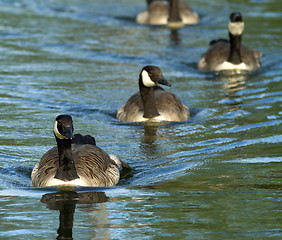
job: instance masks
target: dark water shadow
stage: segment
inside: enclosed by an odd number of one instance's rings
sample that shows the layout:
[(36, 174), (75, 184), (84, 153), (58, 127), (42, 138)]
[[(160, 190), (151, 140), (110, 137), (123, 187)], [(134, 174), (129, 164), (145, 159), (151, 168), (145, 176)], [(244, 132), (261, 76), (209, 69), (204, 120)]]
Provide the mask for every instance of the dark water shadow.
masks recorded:
[(121, 21), (125, 23), (129, 23), (138, 25), (136, 21), (136, 17), (134, 16), (115, 16), (114, 18)]
[(23, 165), (19, 165), (17, 161), (23, 161), (23, 158), (12, 156), (1, 154), (1, 158), (0, 175), (0, 188), (5, 189), (27, 187), (31, 186), (31, 183), (30, 178), (33, 167), (31, 167)]
[(73, 239), (72, 232), (73, 234), (73, 226), (75, 210), (78, 204), (85, 204), (92, 205), (100, 203), (107, 202), (109, 198), (108, 198), (104, 192), (87, 192), (79, 193), (71, 191), (69, 192), (63, 192), (49, 193), (42, 195), (41, 202), (45, 203), (48, 209), (55, 210), (60, 212), (59, 217), (59, 227), (57, 231), (58, 235), (56, 239)]

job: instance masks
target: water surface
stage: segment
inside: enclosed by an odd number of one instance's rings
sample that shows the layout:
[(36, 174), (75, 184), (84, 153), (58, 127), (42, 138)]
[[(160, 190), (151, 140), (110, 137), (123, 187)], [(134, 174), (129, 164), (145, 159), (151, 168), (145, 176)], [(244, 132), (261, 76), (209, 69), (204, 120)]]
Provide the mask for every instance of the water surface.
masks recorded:
[[(13, 1), (0, 1), (0, 101), (1, 105), (0, 122), (0, 185), (1, 239), (55, 239), (59, 235), (72, 235), (74, 239), (281, 239), (281, 193), (282, 91), (281, 22), (280, 1), (189, 1), (194, 10), (200, 14), (201, 20), (199, 25), (187, 27), (175, 33), (163, 27), (138, 26), (134, 21), (135, 15), (145, 7), (145, 1), (129, 0), (115, 1), (111, 0), (99, 1), (79, 0), (73, 1), (59, 0)], [(55, 144), (52, 132), (52, 127), (55, 117), (62, 113), (72, 114), (74, 120), (75, 132), (94, 135), (98, 146), (128, 162), (135, 171), (125, 175), (117, 187), (81, 189), (73, 193), (57, 193), (55, 189), (36, 189), (31, 186), (30, 175), (32, 168), (45, 152)], [(138, 75), (143, 65), (154, 64), (161, 68), (165, 77), (172, 83), (172, 87), (167, 89), (174, 92), (191, 110), (191, 119), (186, 122), (152, 126), (120, 123), (115, 118), (116, 111), (138, 88)], [(263, 68), (252, 76), (220, 77), (196, 70), (196, 65), (211, 39), (227, 37), (226, 25), (231, 11), (241, 11), (246, 25), (243, 40), (244, 44), (263, 53), (262, 63)]]

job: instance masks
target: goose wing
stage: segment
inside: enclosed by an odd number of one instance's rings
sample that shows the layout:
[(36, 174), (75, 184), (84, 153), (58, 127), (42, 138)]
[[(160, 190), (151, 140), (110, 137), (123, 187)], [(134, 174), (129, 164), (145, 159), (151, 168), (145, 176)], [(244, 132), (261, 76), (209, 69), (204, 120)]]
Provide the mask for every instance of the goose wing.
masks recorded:
[(59, 160), (58, 149), (57, 147), (53, 147), (45, 153), (41, 159), (35, 166), (32, 172), (31, 177), (32, 182), (35, 187), (42, 187), (46, 186), (46, 183), (55, 176), (57, 169), (59, 165)]
[(93, 145), (87, 144), (82, 145), (77, 145), (73, 150), (73, 154), (76, 170), (80, 178), (85, 182), (87, 182), (89, 186), (112, 186), (117, 184), (119, 180), (120, 174), (118, 169), (115, 163), (108, 154), (98, 147)]
[(201, 59), (198, 64), (198, 68), (201, 70), (214, 70), (216, 67), (217, 66), (227, 60), (229, 56), (230, 48), (230, 44), (229, 42), (222, 39), (218, 39), (220, 40), (215, 40), (210, 43), (210, 46), (206, 53), (204, 53)]
[(183, 104), (182, 103), (180, 99), (173, 93), (168, 91), (165, 91), (161, 89), (157, 89), (156, 91), (155, 89), (155, 98), (156, 106), (158, 110), (161, 115), (165, 116), (165, 120), (166, 119), (170, 121), (185, 121), (189, 119), (190, 114), (187, 106)]
[(130, 122), (136, 120), (134, 119), (142, 118), (144, 113), (144, 109), (143, 104), (140, 93), (138, 92), (137, 92), (129, 98), (125, 105), (120, 108), (117, 113), (117, 119), (123, 122)]

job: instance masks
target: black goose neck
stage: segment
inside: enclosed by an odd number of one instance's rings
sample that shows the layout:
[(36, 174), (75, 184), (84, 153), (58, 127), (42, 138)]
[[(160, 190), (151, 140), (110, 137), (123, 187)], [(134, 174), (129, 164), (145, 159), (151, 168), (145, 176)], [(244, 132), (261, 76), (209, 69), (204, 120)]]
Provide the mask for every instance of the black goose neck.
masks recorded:
[(230, 44), (230, 51), (228, 59), (228, 62), (230, 62), (234, 64), (240, 64), (242, 61), (240, 52), (241, 46), (241, 36), (243, 35), (233, 35), (230, 33), (229, 32)]
[(180, 15), (179, 0), (170, 0), (169, 3), (169, 17), (168, 21), (173, 22), (178, 22), (182, 20)]
[(79, 178), (76, 171), (72, 153), (71, 143), (71, 139), (59, 139), (57, 136), (56, 138), (59, 156), (59, 165), (56, 173), (55, 178), (65, 181), (70, 181)]
[(158, 111), (155, 103), (154, 88), (152, 87), (147, 87), (143, 84), (141, 75), (140, 73), (139, 80), (139, 87), (141, 98), (143, 103), (144, 113), (143, 117), (146, 118), (152, 118), (160, 115)]

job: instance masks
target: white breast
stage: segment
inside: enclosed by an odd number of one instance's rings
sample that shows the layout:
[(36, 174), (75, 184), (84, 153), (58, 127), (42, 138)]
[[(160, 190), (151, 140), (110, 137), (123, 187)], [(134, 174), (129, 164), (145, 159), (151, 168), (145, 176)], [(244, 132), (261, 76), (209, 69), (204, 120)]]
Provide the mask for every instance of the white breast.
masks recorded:
[(250, 67), (243, 62), (239, 64), (233, 64), (227, 61), (224, 62), (220, 64), (221, 65), (216, 66), (215, 71), (230, 70), (250, 70)]
[(51, 179), (47, 181), (46, 186), (53, 186), (62, 187), (60, 186), (65, 187), (69, 187), (84, 186), (88, 186), (88, 184), (84, 182), (81, 178), (69, 181), (63, 181), (55, 178), (51, 178)]
[(167, 121), (171, 121), (169, 117), (167, 115), (167, 117), (163, 115), (162, 114), (153, 118), (145, 118), (144, 119), (143, 114), (144, 113), (140, 114), (130, 121), (131, 122), (142, 122), (149, 121), (156, 122)]

